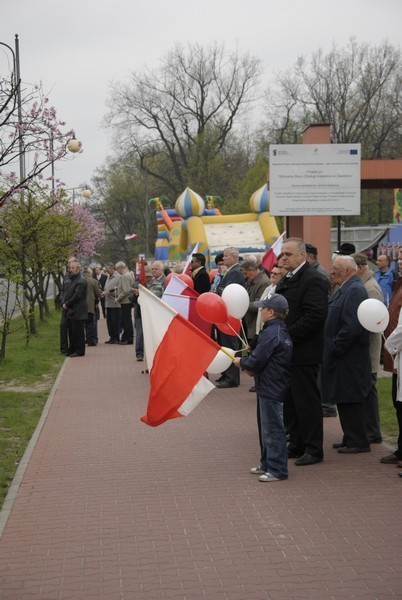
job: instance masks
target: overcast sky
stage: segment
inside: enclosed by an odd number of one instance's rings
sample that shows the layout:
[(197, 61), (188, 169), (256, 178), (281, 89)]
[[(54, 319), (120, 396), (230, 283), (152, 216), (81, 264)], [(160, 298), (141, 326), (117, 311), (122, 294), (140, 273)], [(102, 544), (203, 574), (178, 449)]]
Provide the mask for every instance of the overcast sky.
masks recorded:
[(34, 83), (41, 81), (59, 117), (67, 122), (68, 128), (73, 128), (85, 151), (73, 160), (56, 166), (56, 175), (70, 188), (90, 182), (92, 174), (112, 152), (110, 131), (101, 128), (101, 121), (107, 110), (105, 105), (110, 82), (124, 80), (130, 73), (143, 65), (157, 66), (159, 59), (178, 42), (196, 42), (206, 44), (216, 40), (224, 42), (227, 49), (234, 49), (237, 43), (240, 50), (263, 60), (265, 88), (275, 71), (280, 71), (292, 66), (300, 54), (308, 56), (319, 48), (330, 49), (334, 42), (339, 46), (346, 45), (352, 35), (359, 42), (381, 43), (386, 39), (395, 46), (400, 46), (402, 26), (402, 0), (271, 0), (107, 0), (0, 0), (0, 41), (14, 47), (14, 35), (19, 34), (22, 81)]

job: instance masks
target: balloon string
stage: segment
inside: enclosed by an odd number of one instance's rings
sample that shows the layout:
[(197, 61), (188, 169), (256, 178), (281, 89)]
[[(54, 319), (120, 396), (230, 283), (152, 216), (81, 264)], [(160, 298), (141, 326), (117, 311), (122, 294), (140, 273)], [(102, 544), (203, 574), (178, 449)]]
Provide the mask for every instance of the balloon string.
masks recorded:
[[(241, 342), (243, 347), (242, 350), (246, 349), (248, 346), (247, 342), (241, 337), (229, 323), (228, 321), (226, 324), (233, 332), (239, 339)], [(243, 334), (244, 334), (244, 330), (242, 325)]]

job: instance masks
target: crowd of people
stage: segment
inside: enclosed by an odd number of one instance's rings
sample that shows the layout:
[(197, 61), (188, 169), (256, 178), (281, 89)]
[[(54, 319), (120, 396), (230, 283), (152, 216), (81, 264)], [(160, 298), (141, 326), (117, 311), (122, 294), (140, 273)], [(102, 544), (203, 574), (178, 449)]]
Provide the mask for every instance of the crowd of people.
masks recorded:
[[(288, 238), (283, 242), (280, 254), (269, 273), (262, 267), (258, 255), (241, 256), (235, 247), (227, 247), (215, 257), (215, 268), (208, 273), (204, 254), (196, 252), (191, 256), (190, 273), (197, 293), (213, 292), (221, 296), (228, 285), (235, 283), (244, 287), (249, 295), (249, 307), (242, 320), (247, 349), (237, 335), (230, 335), (212, 327), (211, 334), (221, 346), (231, 349), (236, 357), (228, 369), (215, 380), (216, 388), (238, 387), (243, 370), (254, 379), (250, 392), (256, 393), (260, 457), (258, 465), (250, 469), (263, 482), (278, 481), (288, 478), (288, 459), (294, 459), (296, 467), (312, 465), (323, 461), (323, 419), (338, 415), (343, 435), (332, 447), (340, 454), (370, 453), (370, 445), (382, 442), (377, 389), (377, 376), (383, 362), (383, 369), (392, 373), (392, 397), (399, 428), (396, 451), (381, 459), (381, 463), (402, 466), (402, 397), (399, 375), (402, 356), (402, 277), (392, 268), (389, 256), (380, 254), (375, 265), (365, 253), (356, 253), (354, 244), (344, 243), (334, 255), (329, 273), (319, 264), (317, 247), (298, 238)], [(106, 321), (109, 338), (105, 344), (134, 345), (137, 361), (144, 361), (144, 347), (138, 277), (123, 262), (82, 269), (77, 257), (70, 257), (61, 296), (60, 351), (70, 357), (83, 357), (87, 346), (98, 345), (97, 322), (102, 314)], [(382, 333), (372, 333), (363, 328), (356, 313), (359, 306), (368, 297), (385, 302), (391, 318), (382, 344)], [(163, 295), (170, 270), (159, 260), (144, 265), (145, 286), (160, 299)], [(402, 267), (402, 248), (398, 255), (398, 266)], [(177, 264), (173, 270), (182, 273), (183, 265)]]

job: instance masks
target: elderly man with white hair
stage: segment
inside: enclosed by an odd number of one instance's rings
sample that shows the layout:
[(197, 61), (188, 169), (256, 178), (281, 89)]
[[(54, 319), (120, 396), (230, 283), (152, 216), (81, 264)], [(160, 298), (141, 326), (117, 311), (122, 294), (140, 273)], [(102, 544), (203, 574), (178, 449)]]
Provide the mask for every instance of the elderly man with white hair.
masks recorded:
[(324, 401), (336, 404), (343, 433), (342, 441), (332, 446), (342, 454), (369, 452), (370, 448), (365, 422), (365, 412), (371, 389), (371, 365), (369, 347), (370, 340), (368, 331), (362, 327), (357, 316), (358, 306), (369, 296), (358, 274), (357, 264), (351, 256), (339, 256), (334, 260), (331, 270), (331, 280), (340, 287), (330, 298), (324, 336), (324, 351), (322, 369), (322, 393)]

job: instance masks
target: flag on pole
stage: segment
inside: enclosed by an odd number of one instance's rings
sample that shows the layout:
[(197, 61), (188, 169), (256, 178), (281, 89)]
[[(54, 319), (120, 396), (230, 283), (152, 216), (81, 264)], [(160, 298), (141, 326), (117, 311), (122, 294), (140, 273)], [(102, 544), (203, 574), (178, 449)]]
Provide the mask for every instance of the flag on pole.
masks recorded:
[(219, 346), (176, 311), (140, 284), (139, 289), (139, 297), (144, 335), (144, 343), (150, 376), (150, 391), (146, 413), (140, 420), (151, 426), (158, 426), (168, 420), (188, 415), (215, 386), (202, 375), (220, 350)]
[(190, 287), (183, 281), (173, 274), (166, 288), (162, 297), (162, 300), (197, 327), (207, 335), (210, 336), (212, 327), (212, 325), (200, 317), (196, 309), (196, 303), (199, 293)]
[(124, 240), (126, 241), (132, 239), (137, 239), (138, 237), (138, 235), (133, 233), (134, 234), (130, 234), (128, 232), (125, 236)]
[(265, 254), (262, 259), (261, 266), (268, 271), (271, 271), (272, 267), (276, 262), (278, 257), (281, 252), (284, 237), (287, 232), (283, 232), (281, 235), (268, 250)]
[(186, 262), (183, 272), (183, 274), (191, 275), (190, 266), (191, 261), (192, 257), (193, 254), (198, 252), (199, 243), (197, 242), (193, 249), (188, 256)]

